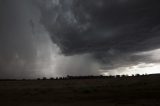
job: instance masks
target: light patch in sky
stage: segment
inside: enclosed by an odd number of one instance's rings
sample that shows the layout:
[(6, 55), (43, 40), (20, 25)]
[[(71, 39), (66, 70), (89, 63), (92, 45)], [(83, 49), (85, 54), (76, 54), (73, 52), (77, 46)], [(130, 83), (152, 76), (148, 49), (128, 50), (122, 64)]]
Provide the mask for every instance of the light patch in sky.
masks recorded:
[(144, 63), (140, 63), (140, 64), (132, 66), (126, 67), (122, 67), (115, 69), (107, 71), (109, 72), (104, 72), (104, 75), (132, 75), (135, 74), (133, 75), (138, 74), (151, 74), (160, 73), (160, 64), (156, 63), (148, 63), (150, 64)]
[(154, 50), (148, 51), (136, 53), (132, 55), (145, 56), (147, 56), (149, 59), (148, 58), (149, 62), (147, 63), (142, 62), (136, 65), (129, 66), (116, 68), (116, 69), (109, 70), (108, 72), (105, 72), (105, 70), (100, 70), (103, 72), (104, 72), (105, 75), (121, 75), (128, 74), (126, 75), (139, 74), (149, 74), (160, 73), (160, 54), (159, 56), (160, 52), (160, 49), (156, 49)]

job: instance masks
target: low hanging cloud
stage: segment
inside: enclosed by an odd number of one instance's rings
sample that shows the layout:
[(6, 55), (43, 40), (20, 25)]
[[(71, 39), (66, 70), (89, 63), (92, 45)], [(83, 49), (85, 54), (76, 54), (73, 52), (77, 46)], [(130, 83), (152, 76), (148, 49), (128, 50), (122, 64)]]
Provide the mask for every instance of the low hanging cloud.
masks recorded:
[(54, 0), (48, 0), (41, 3), (40, 7), (42, 15), (41, 18), (41, 22), (49, 32), (51, 36), (53, 41), (59, 46), (64, 54), (69, 55), (81, 53), (96, 52), (97, 50), (107, 52), (111, 49), (113, 49), (124, 52), (132, 52), (141, 51), (149, 49), (153, 49), (153, 45), (146, 45), (150, 40), (159, 37), (159, 24), (160, 24), (158, 20), (160, 16), (159, 16), (158, 12), (160, 8), (156, 0), (150, 1), (151, 0), (139, 1), (134, 1), (123, 0), (122, 3), (118, 0), (113, 1), (97, 0), (91, 2), (90, 0), (86, 1), (74, 0), (75, 1), (69, 0), (64, 1)]
[(48, 32), (40, 22), (42, 13), (37, 5), (40, 3), (46, 4), (49, 9), (50, 5), (48, 2), (52, 3), (51, 7), (52, 5), (58, 5), (59, 1), (40, 1), (36, 2), (32, 0), (16, 0), (12, 1), (8, 0), (0, 0), (0, 37), (1, 44), (0, 47), (0, 78), (28, 78), (47, 77), (51, 77), (71, 75), (91, 75), (91, 74), (95, 75), (100, 74), (97, 70), (99, 69), (99, 64), (91, 58), (90, 54), (78, 54), (67, 56), (61, 53), (60, 54), (61, 50), (51, 39), (50, 33)]
[(83, 54), (88, 53), (90, 54), (101, 63), (107, 64), (108, 67), (116, 68), (124, 65), (133, 64), (137, 64), (142, 61), (143, 62), (147, 62), (147, 57), (134, 55), (134, 53), (146, 51), (155, 49), (160, 47), (160, 42), (159, 44), (160, 35), (159, 37), (160, 31), (160, 23), (159, 19), (160, 17), (159, 12), (160, 8), (159, 6), (160, 2), (156, 0), (122, 0), (97, 0), (93, 1), (89, 0), (85, 1), (77, 0), (67, 0), (63, 1), (59, 0), (48, 0), (44, 1), (39, 1), (39, 6), (41, 13), (41, 22), (49, 33), (54, 43), (56, 43), (61, 50), (64, 55), (68, 55)]
[(156, 59), (157, 55), (157, 51), (150, 54), (150, 52), (160, 48), (160, 17), (159, 13), (160, 7), (159, 8), (160, 0), (93, 0), (88, 0), (84, 1), (80, 0), (16, 0), (12, 1), (8, 0), (0, 0), (0, 43), (1, 41), (0, 50), (0, 69), (1, 74), (0, 78), (31, 78), (47, 76), (50, 77), (54, 76), (77, 75), (97, 75), (105, 73), (109, 71), (109, 73), (114, 73), (116, 69), (120, 74), (122, 71), (118, 69), (127, 69), (136, 65), (141, 66), (142, 62), (146, 66), (149, 64), (157, 64), (158, 60)]

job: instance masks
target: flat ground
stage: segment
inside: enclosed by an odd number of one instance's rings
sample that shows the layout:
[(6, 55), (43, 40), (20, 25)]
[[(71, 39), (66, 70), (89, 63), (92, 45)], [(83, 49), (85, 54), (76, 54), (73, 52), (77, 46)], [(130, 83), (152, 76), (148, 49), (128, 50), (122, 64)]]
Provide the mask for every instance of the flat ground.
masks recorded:
[(7, 81), (0, 81), (0, 106), (160, 106), (160, 75), (150, 75), (150, 76), (128, 77), (120, 78), (90, 79), (80, 79), (60, 80), (41, 80)]

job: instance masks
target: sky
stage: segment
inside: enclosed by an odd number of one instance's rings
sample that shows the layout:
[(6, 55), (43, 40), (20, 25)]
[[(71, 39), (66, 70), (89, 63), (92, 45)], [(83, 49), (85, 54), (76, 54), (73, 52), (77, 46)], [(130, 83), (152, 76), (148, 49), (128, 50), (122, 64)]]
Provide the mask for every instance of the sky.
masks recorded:
[(54, 77), (71, 75), (75, 76), (92, 75), (107, 75), (126, 74), (130, 75), (135, 74), (145, 74), (160, 73), (160, 13), (159, 15), (160, 7), (160, 0), (0, 0), (0, 78), (14, 78), (18, 79), (25, 78)]

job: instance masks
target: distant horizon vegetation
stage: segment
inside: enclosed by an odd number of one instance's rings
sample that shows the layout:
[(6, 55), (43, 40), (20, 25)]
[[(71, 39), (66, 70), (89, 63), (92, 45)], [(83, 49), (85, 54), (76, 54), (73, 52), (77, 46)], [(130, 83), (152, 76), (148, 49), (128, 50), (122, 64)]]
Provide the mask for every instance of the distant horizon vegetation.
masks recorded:
[(21, 81), (26, 80), (61, 80), (76, 79), (99, 79), (114, 78), (118, 78), (131, 77), (135, 77), (148, 76), (159, 75), (160, 77), (160, 73), (149, 74), (145, 73), (147, 74), (140, 74), (136, 73), (138, 74), (126, 75), (128, 74), (118, 75), (90, 75), (80, 76), (76, 75), (78, 76), (73, 76), (69, 75), (62, 77), (53, 77), (47, 78), (49, 77), (34, 78), (29, 79), (25, 78), (19, 79), (0, 79), (0, 81), (10, 81), (15, 80), (19, 81), (23, 80)]

